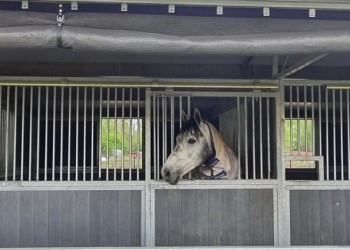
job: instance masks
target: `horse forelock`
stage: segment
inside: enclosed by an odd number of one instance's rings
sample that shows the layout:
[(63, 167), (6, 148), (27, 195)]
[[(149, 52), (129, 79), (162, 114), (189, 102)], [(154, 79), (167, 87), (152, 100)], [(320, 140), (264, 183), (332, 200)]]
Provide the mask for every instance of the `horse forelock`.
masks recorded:
[(203, 136), (203, 134), (200, 129), (196, 121), (192, 118), (183, 124), (181, 129), (178, 135), (178, 138), (182, 138), (188, 134), (190, 133), (192, 135), (197, 139), (202, 136)]

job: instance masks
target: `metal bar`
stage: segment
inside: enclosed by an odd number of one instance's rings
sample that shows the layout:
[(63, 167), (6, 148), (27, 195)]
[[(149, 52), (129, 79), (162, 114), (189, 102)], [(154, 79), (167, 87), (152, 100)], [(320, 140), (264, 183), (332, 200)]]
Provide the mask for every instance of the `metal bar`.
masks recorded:
[(81, 89), (77, 88), (76, 89), (76, 139), (75, 156), (75, 180), (78, 181), (79, 175), (78, 177), (79, 171), (78, 172), (79, 159), (79, 90)]
[(335, 99), (335, 90), (332, 90), (333, 104), (333, 165), (334, 163), (333, 169), (334, 173), (333, 178), (335, 180), (337, 179), (336, 156), (336, 116)]
[(171, 105), (170, 110), (171, 108), (170, 113), (170, 117), (171, 133), (171, 150), (173, 150), (175, 145), (174, 139), (175, 127), (174, 129), (175, 123), (175, 113), (174, 115), (175, 110), (174, 105), (174, 97), (170, 97), (170, 107)]
[(283, 71), (276, 75), (276, 79), (282, 79), (287, 77), (293, 74), (318, 61), (327, 56), (329, 54), (319, 54), (321, 55), (312, 56), (308, 56), (304, 58), (296, 63), (292, 65)]
[(83, 181), (86, 181), (86, 160), (87, 154), (86, 150), (87, 144), (86, 146), (87, 142), (86, 140), (87, 134), (87, 87), (84, 87), (84, 131), (83, 148)]
[(300, 155), (300, 144), (301, 140), (300, 133), (300, 107), (299, 90), (299, 85), (297, 85), (297, 134), (298, 150), (298, 155)]
[(256, 151), (255, 146), (256, 148), (255, 141), (255, 99), (253, 96), (252, 101), (252, 145), (253, 163), (253, 179), (256, 180), (256, 157), (255, 153)]
[(291, 83), (290, 86), (290, 97), (289, 95), (290, 99), (290, 155), (294, 154), (293, 153), (293, 131), (292, 127), (293, 121), (293, 116), (292, 101), (293, 100), (292, 97), (293, 88)]
[(344, 155), (343, 138), (343, 96), (343, 90), (340, 90), (340, 135), (341, 144), (340, 148), (341, 154), (341, 180), (344, 180)]
[[(3, 87), (1, 85), (0, 88), (0, 133), (2, 137), (4, 133), (3, 124), (2, 126), (3, 121), (2, 116), (2, 91)], [(3, 142), (1, 139), (0, 144), (1, 148), (0, 149), (0, 154), (3, 154), (4, 146), (3, 147)], [(2, 164), (2, 159), (0, 159), (0, 164)], [(2, 168), (3, 167), (0, 167), (0, 171)]]
[(115, 182), (117, 179), (117, 161), (118, 157), (117, 150), (117, 139), (118, 135), (117, 116), (117, 110), (118, 92), (118, 88), (115, 88), (115, 98), (114, 111), (115, 109), (114, 116), (114, 131), (115, 135), (114, 146), (115, 153), (114, 158), (114, 164), (115, 162), (113, 177)]
[(188, 116), (191, 116), (191, 98), (189, 95), (187, 98), (187, 112)]
[(346, 91), (347, 95), (346, 93), (347, 112), (347, 145), (348, 153), (347, 151), (348, 161), (348, 180), (350, 180), (350, 107), (349, 90)]
[(245, 123), (244, 129), (245, 135), (245, 153), (245, 178), (247, 179), (249, 178), (248, 165), (248, 134), (247, 129), (248, 123), (247, 116), (248, 118), (247, 111), (247, 97), (244, 97), (244, 105)]
[(307, 122), (308, 124), (307, 115), (307, 85), (304, 85), (304, 117), (305, 123), (304, 125), (305, 129), (305, 133), (304, 137), (305, 141), (305, 151), (308, 156), (308, 147), (307, 138), (308, 140), (307, 135), (308, 135), (307, 130)]
[(102, 94), (103, 89), (104, 88), (100, 87), (100, 91), (99, 106), (99, 164), (98, 179), (101, 180), (102, 174), (102, 169), (101, 171), (102, 163), (102, 100), (103, 92)]
[[(246, 7), (261, 8), (265, 7), (274, 8), (282, 8), (303, 9), (307, 9), (311, 8), (333, 10), (350, 10), (350, 4), (344, 0), (339, 0), (336, 2), (328, 1), (324, 2), (320, 2), (311, 0), (301, 1), (287, 1), (277, 0), (279, 1), (271, 0), (264, 1), (254, 0), (235, 0), (231, 1), (223, 0), (218, 1), (212, 0), (196, 0), (188, 1), (184, 0), (175, 1), (177, 5), (196, 6), (213, 6), (236, 7)], [(130, 4), (143, 4), (166, 5), (174, 3), (168, 0), (124, 0), (123, 3)], [(83, 2), (104, 3), (115, 3), (115, 0), (76, 0), (77, 3)], [(66, 0), (45, 0), (48, 2), (62, 3), (66, 3)]]
[(312, 125), (311, 123), (312, 127), (312, 155), (315, 155), (315, 127), (314, 120), (315, 122), (314, 111), (315, 107), (314, 106), (314, 87), (315, 86), (311, 85), (311, 102), (312, 106), (311, 107), (312, 111), (311, 109), (312, 115)]
[(67, 180), (70, 181), (71, 169), (71, 136), (72, 116), (72, 87), (69, 87), (69, 91), (68, 110), (68, 150), (67, 175)]
[[(14, 112), (14, 133), (13, 144), (14, 142), (13, 149), (13, 181), (17, 180), (16, 179), (16, 175), (17, 153), (17, 122), (18, 104), (18, 88), (16, 85), (15, 90), (15, 98), (14, 103), (15, 101)], [(1, 116), (0, 114), (0, 118), (1, 120)]]
[(182, 103), (182, 96), (179, 96), (179, 131), (181, 130), (182, 124), (182, 110), (183, 112)]
[(33, 120), (33, 87), (30, 87), (30, 124), (29, 145), (29, 167), (28, 176), (28, 180), (31, 181), (32, 165), (32, 140)]
[(164, 135), (163, 139), (164, 141), (164, 156), (165, 156), (163, 160), (163, 164), (164, 164), (167, 158), (168, 154), (167, 150), (169, 149), (167, 148), (168, 142), (168, 120), (167, 103), (168, 99), (167, 97), (163, 97), (164, 103)]
[(167, 98), (163, 96), (162, 99), (162, 137), (163, 141), (162, 146), (162, 151), (163, 155), (162, 160), (162, 166), (164, 165), (166, 158), (165, 147), (166, 149), (166, 140), (165, 123), (166, 122), (165, 115), (165, 98)]
[(237, 141), (238, 149), (238, 168), (238, 179), (241, 179), (241, 114), (240, 101), (240, 97), (238, 97), (237, 100), (237, 116), (238, 128), (237, 137), (238, 143)]
[[(24, 179), (24, 158), (24, 139), (25, 115), (25, 102), (26, 98), (25, 93), (26, 88), (24, 86), (22, 89), (22, 112), (21, 131), (21, 167), (20, 180), (23, 181)], [(0, 89), (0, 115), (1, 113), (1, 102), (2, 92), (1, 94), (2, 86)], [(1, 114), (0, 117), (1, 119)]]
[(153, 104), (153, 179), (156, 179), (157, 169), (157, 158), (159, 154), (157, 148), (157, 137), (160, 135), (158, 134), (157, 133), (157, 127), (156, 122), (157, 124), (156, 115), (156, 99), (157, 97), (155, 95), (151, 96), (151, 97)]
[(267, 98), (267, 138), (268, 142), (267, 142), (268, 160), (268, 179), (271, 179), (271, 159), (270, 142), (270, 100), (271, 99)]
[(326, 88), (326, 94), (325, 98), (326, 106), (326, 146), (327, 170), (327, 180), (329, 180), (330, 169), (329, 164), (329, 118), (328, 101), (328, 91)]
[(259, 134), (260, 140), (260, 172), (260, 179), (264, 179), (263, 174), (263, 152), (262, 135), (262, 101), (260, 96), (259, 101), (259, 130), (260, 136)]
[(60, 120), (61, 118), (60, 139), (60, 181), (63, 181), (63, 135), (64, 117), (64, 89), (66, 88), (61, 88), (61, 115)]
[[(318, 135), (319, 141), (319, 155), (322, 155), (322, 105), (321, 107), (322, 103), (321, 88), (320, 84), (318, 87), (318, 100), (319, 116), (319, 137)], [(322, 166), (320, 167), (324, 168), (324, 166)]]
[(53, 120), (52, 118), (53, 124), (53, 129), (52, 134), (53, 138), (52, 149), (52, 179), (54, 182), (55, 178), (55, 159), (56, 141), (56, 115), (57, 95), (57, 91), (56, 87), (54, 87), (53, 98), (54, 98), (53, 103)]
[(137, 160), (138, 158), (137, 165), (137, 181), (139, 181), (139, 174), (141, 166), (140, 163), (141, 163), (140, 154), (141, 135), (141, 131), (140, 116), (140, 88), (138, 88), (137, 91), (137, 133), (138, 131), (137, 140)]
[(132, 98), (133, 100), (132, 94), (132, 90), (130, 87), (129, 92), (130, 90), (129, 111), (129, 181), (133, 180), (132, 179), (132, 145), (133, 141), (132, 138), (132, 134), (133, 130), (132, 129), (133, 125), (132, 112)]
[(122, 160), (121, 177), (122, 182), (124, 179), (124, 144), (125, 126), (124, 122), (125, 123), (124, 119), (125, 115), (125, 88), (123, 88), (122, 91), (122, 139)]
[[(44, 171), (44, 181), (47, 181), (48, 163), (48, 119), (49, 101), (49, 87), (46, 87), (45, 108), (45, 154)], [(70, 143), (69, 146), (70, 148)]]
[(92, 87), (92, 99), (91, 116), (91, 171), (91, 176), (90, 177), (92, 182), (94, 179), (94, 151), (95, 153), (94, 143), (95, 139), (94, 141), (95, 132), (94, 134), (95, 125), (94, 121), (95, 111), (95, 87)]
[(10, 119), (10, 87), (7, 87), (7, 91), (6, 108), (6, 126), (5, 145), (5, 179), (6, 183), (8, 181), (9, 155), (9, 141)]
[(106, 151), (107, 149), (106, 156), (107, 160), (106, 161), (106, 179), (108, 182), (109, 178), (109, 139), (110, 135), (109, 131), (110, 127), (109, 125), (110, 117), (110, 88), (107, 88), (107, 140)]
[(40, 177), (39, 175), (40, 157), (40, 128), (41, 104), (41, 87), (39, 87), (38, 90), (38, 108), (37, 113), (38, 111), (37, 118), (37, 153), (36, 151), (37, 155), (36, 155), (37, 157), (36, 175), (36, 179), (38, 182)]
[(160, 146), (160, 113), (160, 104), (159, 97), (156, 98), (157, 104), (156, 103), (157, 109), (157, 168), (156, 170), (157, 178), (154, 178), (158, 180), (160, 179)]

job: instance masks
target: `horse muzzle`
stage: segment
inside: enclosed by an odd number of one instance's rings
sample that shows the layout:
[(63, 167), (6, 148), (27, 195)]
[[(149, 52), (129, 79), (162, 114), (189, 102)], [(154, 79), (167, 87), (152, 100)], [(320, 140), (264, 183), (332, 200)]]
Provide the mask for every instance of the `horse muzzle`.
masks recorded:
[(172, 172), (168, 169), (167, 168), (163, 168), (162, 171), (162, 176), (165, 181), (172, 185), (176, 185), (179, 182), (180, 178), (180, 174), (176, 172)]

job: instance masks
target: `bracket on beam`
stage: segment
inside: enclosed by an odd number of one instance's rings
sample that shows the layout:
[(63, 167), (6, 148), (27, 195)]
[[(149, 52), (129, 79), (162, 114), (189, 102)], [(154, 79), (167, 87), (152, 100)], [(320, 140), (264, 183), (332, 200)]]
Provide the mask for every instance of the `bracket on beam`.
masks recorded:
[(29, 9), (29, 1), (27, 0), (22, 0), (21, 4), (21, 8), (24, 9)]
[(281, 79), (286, 78), (291, 75), (295, 73), (320, 60), (328, 55), (328, 54), (324, 53), (326, 54), (322, 54), (314, 56), (308, 56), (299, 61), (293, 65), (292, 65), (286, 69), (275, 76), (276, 79)]

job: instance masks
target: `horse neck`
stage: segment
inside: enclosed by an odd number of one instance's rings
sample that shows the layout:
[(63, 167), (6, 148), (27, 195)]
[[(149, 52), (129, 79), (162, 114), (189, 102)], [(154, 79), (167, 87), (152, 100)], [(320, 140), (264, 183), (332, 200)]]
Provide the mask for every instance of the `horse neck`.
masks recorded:
[(214, 126), (210, 123), (208, 123), (210, 130), (211, 130), (212, 138), (216, 153), (217, 156), (221, 156), (225, 154), (225, 144), (220, 134)]

